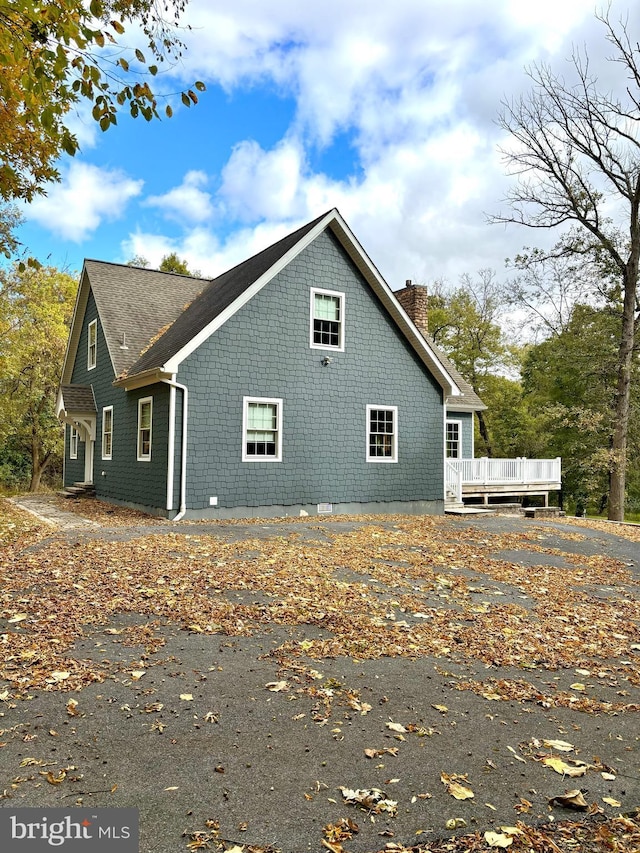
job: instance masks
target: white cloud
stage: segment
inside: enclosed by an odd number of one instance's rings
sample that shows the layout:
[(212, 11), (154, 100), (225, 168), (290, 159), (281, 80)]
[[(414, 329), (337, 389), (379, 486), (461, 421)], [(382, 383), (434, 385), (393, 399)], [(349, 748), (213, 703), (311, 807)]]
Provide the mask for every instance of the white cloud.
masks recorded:
[(145, 205), (154, 206), (162, 210), (167, 217), (182, 221), (186, 220), (191, 223), (202, 222), (211, 218), (213, 211), (210, 194), (202, 189), (208, 182), (208, 176), (202, 171), (192, 170), (187, 172), (181, 185), (170, 190), (163, 195), (151, 196), (144, 201)]
[[(603, 61), (610, 51), (592, 5), (584, 0), (540, 0), (532, 5), (516, 0), (400, 0), (392, 5), (361, 0), (323, 0), (323, 4), (284, 0), (266, 5), (262, 0), (234, 0), (234, 4), (214, 4), (207, 0), (191, 0), (186, 10), (188, 48), (178, 71), (184, 83), (203, 78), (211, 89), (218, 83), (228, 92), (280, 93), (294, 104), (294, 117), (276, 139), (261, 132), (270, 119), (260, 112), (259, 96), (251, 99), (256, 112), (235, 137), (218, 99), (213, 117), (206, 92), (189, 114), (189, 131), (216, 146), (218, 135), (229, 141), (222, 167), (210, 168), (206, 160), (193, 160), (188, 139), (179, 150), (185, 174), (144, 201), (144, 224), (130, 223), (131, 234), (121, 246), (125, 259), (140, 253), (155, 265), (171, 250), (207, 275), (215, 275), (325, 210), (337, 205), (393, 288), (409, 277), (424, 282), (443, 276), (455, 281), (460, 273), (490, 266), (497, 269), (527, 242), (553, 240), (553, 234), (487, 225), (485, 214), (497, 213), (509, 184), (497, 148), (503, 137), (495, 121), (502, 98), (516, 97), (531, 85), (523, 69), (528, 62), (549, 61), (562, 72), (573, 44), (588, 44), (593, 69), (615, 88), (614, 67)], [(100, 172), (85, 200), (88, 210), (75, 215), (76, 194), (60, 198), (57, 208), (45, 205), (47, 227), (82, 234), (119, 207), (104, 202), (105, 188), (120, 186), (109, 172)], [(333, 162), (332, 141), (344, 142), (347, 137), (354, 159), (348, 168)], [(612, 20), (629, 8), (631, 33), (640, 26), (640, 6), (613, 0)]]
[(76, 242), (81, 242), (99, 227), (103, 220), (114, 220), (123, 217), (127, 203), (141, 192), (144, 181), (132, 179), (118, 169), (103, 169), (90, 164), (74, 160), (70, 164), (60, 183), (49, 185), (46, 196), (36, 198), (28, 207), (28, 216), (58, 236)]

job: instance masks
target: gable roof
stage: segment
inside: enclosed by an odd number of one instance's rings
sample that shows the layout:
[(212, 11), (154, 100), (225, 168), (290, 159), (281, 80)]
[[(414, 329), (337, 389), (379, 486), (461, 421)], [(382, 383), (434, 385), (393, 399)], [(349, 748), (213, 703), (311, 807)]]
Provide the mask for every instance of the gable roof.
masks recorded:
[(169, 324), (173, 323), (189, 302), (209, 284), (208, 280), (154, 270), (94, 260), (85, 260), (77, 296), (62, 376), (62, 384), (70, 383), (77, 351), (82, 324), (90, 289), (94, 296), (115, 377), (127, 371), (139, 357), (143, 348)]
[(181, 362), (254, 296), (324, 230), (329, 230), (334, 236), (376, 294), (397, 326), (443, 390), (444, 394), (462, 402), (461, 390), (445, 357), (433, 343), (422, 336), (400, 304), (387, 284), (337, 210), (333, 209), (303, 226), (210, 282), (185, 310), (178, 315), (167, 329), (127, 368), (119, 374), (115, 384), (127, 388), (138, 387), (177, 374)]
[(245, 294), (248, 288), (283, 259), (325, 216), (321, 216), (293, 232), (255, 255), (212, 280), (199, 296), (175, 321), (169, 329), (134, 363), (129, 371), (129, 376), (164, 367), (165, 363), (187, 348), (191, 349), (191, 343), (208, 325)]

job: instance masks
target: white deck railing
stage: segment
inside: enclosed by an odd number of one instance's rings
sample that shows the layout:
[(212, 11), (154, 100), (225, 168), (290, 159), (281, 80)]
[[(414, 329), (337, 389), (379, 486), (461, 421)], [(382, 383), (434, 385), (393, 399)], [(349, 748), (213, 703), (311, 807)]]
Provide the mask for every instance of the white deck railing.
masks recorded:
[(447, 459), (446, 472), (447, 486), (455, 471), (460, 477), (462, 484), (488, 485), (506, 483), (520, 484), (537, 483), (559, 483), (561, 479), (561, 459), (530, 459), (522, 457), (511, 459), (480, 458), (476, 459)]
[(462, 503), (462, 473), (451, 463), (458, 460), (445, 459), (445, 484), (447, 499), (451, 498), (455, 499), (458, 503)]

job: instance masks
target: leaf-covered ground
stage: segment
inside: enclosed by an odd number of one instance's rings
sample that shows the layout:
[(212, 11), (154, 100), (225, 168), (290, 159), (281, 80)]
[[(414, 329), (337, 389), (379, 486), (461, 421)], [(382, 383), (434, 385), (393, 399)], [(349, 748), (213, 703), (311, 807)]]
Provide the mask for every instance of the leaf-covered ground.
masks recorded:
[[(220, 802), (198, 801), (184, 813), (184, 834), (161, 846), (143, 834), (142, 852), (180, 849), (251, 850), (488, 850), (495, 846), (521, 850), (639, 850), (636, 811), (640, 801), (640, 578), (636, 528), (566, 525), (494, 519), (477, 522), (436, 517), (339, 518), (172, 526), (156, 520), (143, 531), (141, 515), (84, 500), (74, 505), (101, 527), (56, 532), (3, 501), (0, 528), (0, 696), (5, 710), (0, 722), (0, 788), (13, 805), (55, 804), (61, 796), (89, 798), (94, 805), (141, 805), (142, 816), (159, 805), (115, 773), (101, 788), (86, 748), (122, 721), (133, 751), (142, 732), (140, 764), (160, 748), (175, 761), (196, 761), (176, 771), (182, 784), (161, 787), (161, 800), (188, 787), (184, 774), (198, 775), (198, 753), (216, 745), (207, 778)], [(255, 716), (255, 751), (269, 749), (289, 771), (282, 793), (294, 801), (272, 803), (274, 765), (253, 778), (251, 713)], [(298, 810), (299, 840), (267, 832), (279, 822), (282, 828)], [(68, 761), (59, 761), (43, 743), (64, 736)], [(39, 735), (32, 707), (44, 705)], [(33, 736), (40, 754), (24, 753)], [(218, 697), (231, 690), (226, 709)]]

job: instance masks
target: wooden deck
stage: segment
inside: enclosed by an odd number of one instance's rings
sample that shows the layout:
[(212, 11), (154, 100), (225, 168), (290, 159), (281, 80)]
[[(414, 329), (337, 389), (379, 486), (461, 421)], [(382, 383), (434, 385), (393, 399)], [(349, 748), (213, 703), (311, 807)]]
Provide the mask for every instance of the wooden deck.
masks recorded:
[(561, 459), (529, 459), (522, 457), (513, 459), (447, 459), (445, 463), (447, 500), (461, 503), (465, 500), (481, 499), (483, 504), (488, 505), (492, 499), (504, 499), (508, 497), (540, 496), (544, 497), (544, 506), (548, 505), (549, 492), (561, 489)]

